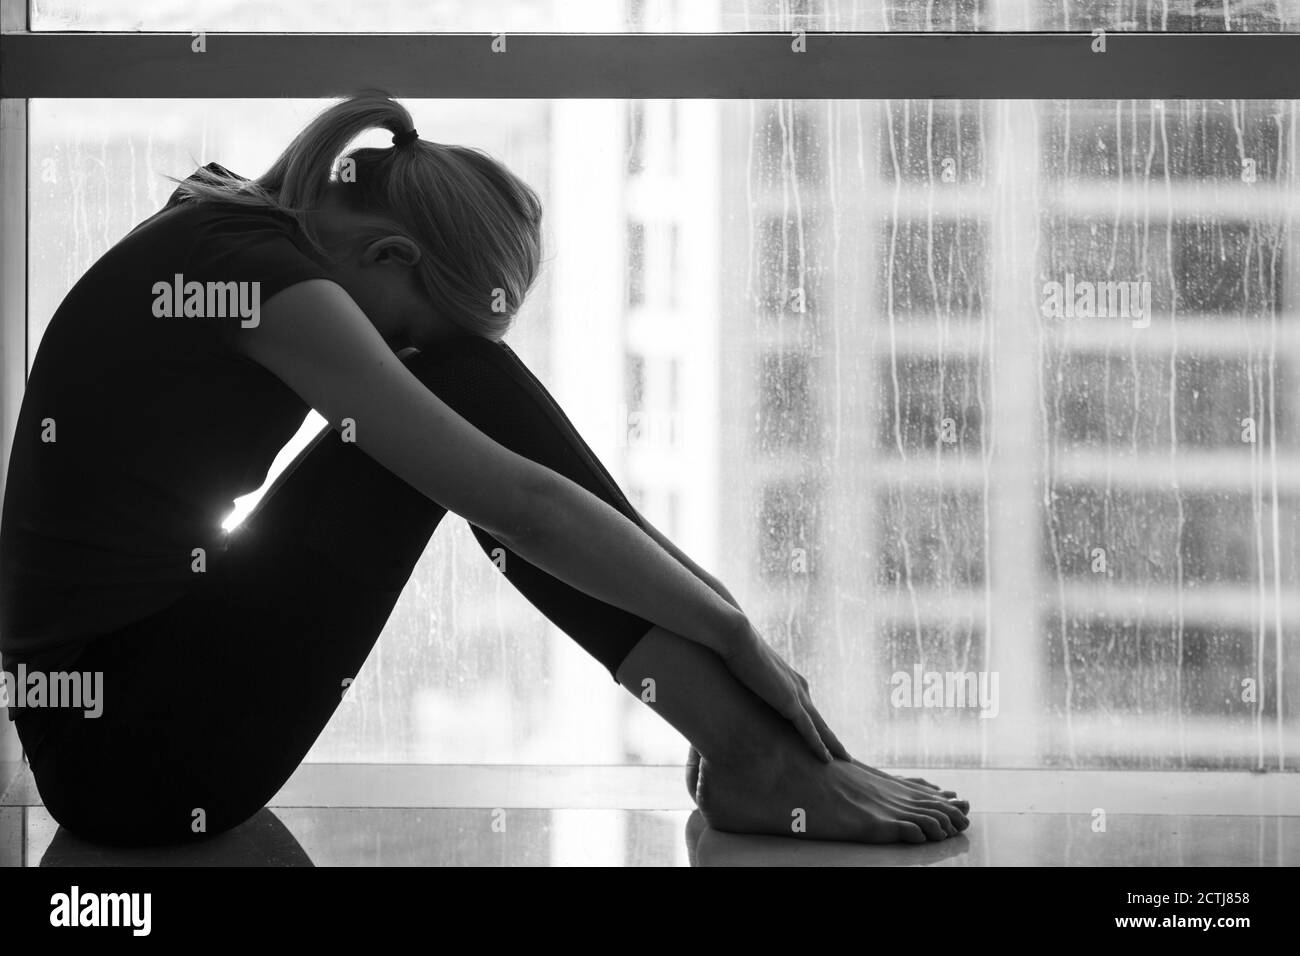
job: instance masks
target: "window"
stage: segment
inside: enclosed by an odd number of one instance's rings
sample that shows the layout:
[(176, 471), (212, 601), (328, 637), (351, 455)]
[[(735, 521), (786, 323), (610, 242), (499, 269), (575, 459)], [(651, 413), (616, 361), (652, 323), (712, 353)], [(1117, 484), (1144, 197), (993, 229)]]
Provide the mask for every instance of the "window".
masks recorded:
[[(1300, 754), (1296, 712), (1300, 623), (1300, 443), (1295, 99), (1044, 99), (792, 98), (501, 98), (489, 88), (481, 98), (407, 99), (420, 129), (493, 152), (535, 186), (546, 204), (550, 259), (510, 342), (549, 385), (636, 505), (725, 581), (770, 640), (810, 677), (820, 705), (849, 747), (882, 764), (1111, 767), (1291, 767)], [(345, 708), (312, 751), (313, 760), (581, 763), (678, 761), (683, 747), (674, 731), (636, 716), (600, 671), (505, 584), (459, 522), (449, 519), (432, 542)], [(611, 4), (605, 18), (573, 26), (559, 4), (506, 4), (497, 24), (475, 4), (315, 4), (310, 23), (298, 9), (234, 3), (162, 4), (37, 0), (31, 17), (36, 30), (218, 30), (342, 32), (372, 28), (379, 9), (395, 30), (670, 32), (823, 30), (952, 31), (1284, 32), (1298, 29), (1300, 3), (1093, 2), (1026, 5), (970, 0), (940, 2)], [(166, 200), (174, 177), (212, 159), (248, 175), (262, 170), (322, 101), (259, 99), (29, 99), (28, 359), (62, 296), (93, 259)], [(997, 707), (901, 707), (894, 690), (931, 670), (996, 680)], [(606, 729), (590, 737), (556, 732), (578, 719)]]

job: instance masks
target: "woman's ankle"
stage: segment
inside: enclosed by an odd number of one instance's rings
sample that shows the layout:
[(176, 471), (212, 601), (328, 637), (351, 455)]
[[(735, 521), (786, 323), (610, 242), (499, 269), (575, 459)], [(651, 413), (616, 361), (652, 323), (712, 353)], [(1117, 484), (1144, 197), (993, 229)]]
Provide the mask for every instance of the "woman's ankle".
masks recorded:
[(718, 770), (770, 767), (786, 763), (793, 747), (801, 745), (795, 729), (733, 676), (719, 656), (711, 650), (660, 628), (654, 628), (638, 643), (619, 668), (618, 681), (673, 726)]
[[(792, 725), (773, 712), (770, 720), (764, 715), (748, 722), (742, 731), (715, 748), (713, 753), (701, 751), (703, 758), (714, 772), (742, 777), (758, 781), (777, 778), (820, 762), (809, 750)], [(755, 698), (758, 705), (767, 706)]]

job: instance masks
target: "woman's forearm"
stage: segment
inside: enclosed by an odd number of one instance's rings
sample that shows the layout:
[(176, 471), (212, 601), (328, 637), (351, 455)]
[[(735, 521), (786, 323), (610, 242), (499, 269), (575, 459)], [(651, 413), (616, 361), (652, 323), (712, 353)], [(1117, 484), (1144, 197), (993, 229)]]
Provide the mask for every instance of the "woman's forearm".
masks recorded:
[(533, 496), (528, 521), (514, 529), (493, 531), (504, 544), (531, 563), (578, 590), (703, 645), (726, 657), (751, 631), (744, 615), (628, 518), (576, 484), (550, 472)]
[(270, 371), (339, 430), (345, 421), (360, 449), (430, 499), (490, 533), (527, 560), (573, 588), (706, 646), (727, 658), (753, 644), (746, 617), (680, 564), (633, 522), (577, 484), (495, 442), (444, 404), (399, 360), (362, 311), (340, 286), (327, 280), (308, 280), (289, 287), (267, 301), (259, 328), (241, 338), (240, 352)]
[(647, 521), (638, 512), (637, 517), (646, 533), (674, 558), (691, 572), (700, 580), (735, 608), (740, 609), (739, 603), (720, 580), (700, 566), (665, 535)]

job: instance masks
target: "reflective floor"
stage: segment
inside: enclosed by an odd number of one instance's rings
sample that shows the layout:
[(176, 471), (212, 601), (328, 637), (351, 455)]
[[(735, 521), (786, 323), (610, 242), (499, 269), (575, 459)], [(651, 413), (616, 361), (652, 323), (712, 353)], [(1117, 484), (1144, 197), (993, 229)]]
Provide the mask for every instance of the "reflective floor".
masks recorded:
[(728, 834), (710, 830), (690, 807), (678, 768), (490, 767), (417, 767), (306, 765), (264, 811), (236, 830), (192, 847), (125, 851), (86, 844), (58, 826), (43, 808), (30, 778), (21, 779), (0, 799), (0, 866), (145, 865), (365, 866), (380, 865), (840, 866), (1295, 865), (1300, 862), (1300, 787), (1295, 775), (1022, 771), (926, 771), (970, 796), (974, 807), (971, 830), (956, 839), (918, 846), (871, 847)]

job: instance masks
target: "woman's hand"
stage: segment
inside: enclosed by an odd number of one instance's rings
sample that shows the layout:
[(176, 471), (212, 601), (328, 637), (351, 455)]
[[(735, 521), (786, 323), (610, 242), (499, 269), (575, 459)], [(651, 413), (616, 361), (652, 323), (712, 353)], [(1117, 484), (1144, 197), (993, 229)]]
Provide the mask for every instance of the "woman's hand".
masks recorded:
[(826, 763), (835, 759), (852, 760), (847, 751), (834, 735), (811, 701), (808, 682), (776, 653), (747, 623), (742, 633), (735, 639), (727, 643), (721, 654), (728, 668), (742, 683), (794, 725), (814, 753)]

